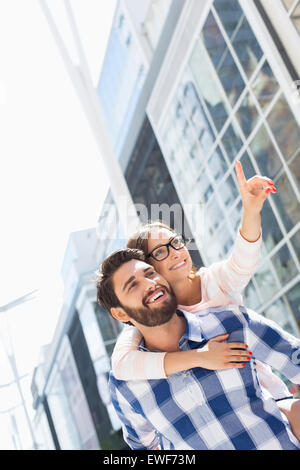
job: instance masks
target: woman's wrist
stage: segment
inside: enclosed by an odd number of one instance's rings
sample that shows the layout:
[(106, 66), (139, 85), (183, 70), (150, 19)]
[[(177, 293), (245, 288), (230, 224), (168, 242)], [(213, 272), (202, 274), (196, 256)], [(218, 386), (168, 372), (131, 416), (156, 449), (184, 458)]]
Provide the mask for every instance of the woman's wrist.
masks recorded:
[(242, 221), (240, 231), (241, 236), (247, 241), (251, 243), (253, 243), (257, 241), (260, 237), (261, 233), (261, 217), (260, 213), (249, 213), (246, 211), (244, 211), (242, 217)]
[(185, 370), (188, 370), (195, 367), (201, 367), (201, 355), (202, 353), (197, 350), (187, 350), (189, 351), (169, 352), (166, 353), (164, 359), (164, 368), (166, 377), (175, 373), (181, 372)]

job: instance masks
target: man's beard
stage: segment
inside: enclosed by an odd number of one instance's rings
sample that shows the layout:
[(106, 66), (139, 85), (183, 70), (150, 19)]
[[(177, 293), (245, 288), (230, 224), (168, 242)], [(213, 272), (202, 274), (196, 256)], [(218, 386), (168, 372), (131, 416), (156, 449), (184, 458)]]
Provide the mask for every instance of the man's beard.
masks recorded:
[(161, 305), (157, 308), (153, 307), (149, 307), (143, 302), (145, 308), (141, 308), (133, 309), (126, 306), (122, 304), (122, 307), (126, 312), (128, 316), (137, 322), (144, 326), (151, 327), (158, 326), (162, 325), (166, 323), (171, 319), (175, 312), (177, 307), (177, 300), (173, 290), (171, 287), (162, 286), (169, 295), (171, 299), (163, 301)]

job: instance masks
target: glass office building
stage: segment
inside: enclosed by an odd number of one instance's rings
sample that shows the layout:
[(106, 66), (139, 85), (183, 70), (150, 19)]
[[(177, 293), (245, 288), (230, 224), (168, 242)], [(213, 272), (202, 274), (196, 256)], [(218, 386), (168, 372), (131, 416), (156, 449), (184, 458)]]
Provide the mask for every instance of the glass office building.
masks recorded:
[[(300, 320), (300, 134), (299, 120), (289, 94), (290, 86), (277, 71), (276, 61), (263, 41), (257, 38), (254, 18), (243, 8), (246, 3), (235, 0), (216, 0), (203, 2), (202, 10), (194, 1), (186, 15), (186, 25), (181, 25), (177, 39), (172, 42), (166, 61), (168, 68), (162, 69), (154, 94), (148, 108), (148, 113), (182, 203), (193, 203), (196, 211), (199, 204), (204, 208), (204, 226), (194, 233), (205, 265), (224, 259), (233, 245), (241, 218), (242, 203), (235, 174), (234, 159), (240, 159), (247, 179), (257, 174), (272, 178), (278, 191), (276, 195), (269, 196), (262, 209), (263, 257), (262, 262), (245, 292), (245, 304), (273, 319), (288, 331), (299, 336)], [(186, 42), (184, 51), (178, 46), (181, 33)], [(169, 79), (168, 86), (171, 91), (166, 95), (165, 83)], [(191, 29), (188, 38), (186, 31), (189, 23)], [(198, 21), (193, 20), (198, 10)], [(179, 71), (174, 75), (175, 67)]]
[(115, 154), (119, 158), (121, 150), (128, 132), (130, 125), (146, 76), (148, 69), (148, 65), (140, 47), (134, 36), (131, 25), (121, 5), (117, 9), (113, 22), (100, 78), (97, 89), (103, 115)]
[(90, 411), (87, 405), (86, 398), (73, 355), (70, 343), (67, 337), (64, 337), (56, 362), (52, 369), (46, 392), (48, 404), (55, 427), (56, 432), (60, 445), (61, 449), (67, 450), (76, 449), (99, 449), (98, 441), (92, 421)]

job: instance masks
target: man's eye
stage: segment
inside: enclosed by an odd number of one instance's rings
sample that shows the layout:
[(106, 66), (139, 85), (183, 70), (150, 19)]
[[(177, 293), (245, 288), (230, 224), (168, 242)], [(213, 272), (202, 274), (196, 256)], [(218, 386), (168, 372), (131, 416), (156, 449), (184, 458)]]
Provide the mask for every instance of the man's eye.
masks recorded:
[(128, 290), (131, 290), (136, 284), (136, 282), (132, 283)]
[(150, 276), (155, 274), (155, 271), (151, 271), (153, 272), (148, 272), (149, 277)]

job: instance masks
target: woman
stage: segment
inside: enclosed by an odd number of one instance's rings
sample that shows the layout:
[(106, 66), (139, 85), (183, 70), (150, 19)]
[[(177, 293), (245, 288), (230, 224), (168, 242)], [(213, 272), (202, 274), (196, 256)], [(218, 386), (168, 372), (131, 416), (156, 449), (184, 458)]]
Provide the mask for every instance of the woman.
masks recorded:
[[(147, 224), (127, 242), (127, 247), (140, 249), (145, 253), (147, 260), (171, 285), (178, 301), (178, 308), (194, 313), (208, 308), (242, 302), (241, 292), (249, 281), (259, 263), (261, 239), (260, 212), (264, 202), (270, 192), (276, 192), (273, 182), (266, 177), (255, 176), (246, 182), (241, 164), (237, 161), (236, 170), (243, 203), (243, 217), (234, 248), (229, 258), (223, 261), (200, 269), (197, 273), (193, 268), (191, 259), (183, 238), (167, 226), (158, 222)], [(166, 353), (156, 353), (137, 351), (141, 336), (137, 329), (132, 327), (125, 327), (116, 344), (112, 357), (112, 366), (115, 377), (120, 380), (136, 380), (165, 378), (171, 374), (195, 367), (214, 369), (239, 368), (244, 367), (246, 362), (251, 360), (251, 354), (242, 343), (239, 351), (230, 348), (230, 343), (224, 342), (229, 335), (223, 335), (208, 341), (206, 348), (199, 351), (199, 359), (196, 364), (190, 351)], [(257, 370), (261, 384), (278, 400), (278, 406), (288, 419), (295, 435), (300, 441), (300, 400), (292, 399), (284, 383), (265, 365), (256, 360)], [(262, 185), (269, 188), (262, 190)]]

